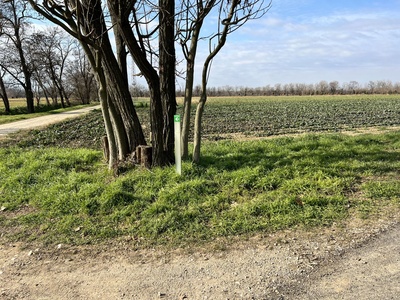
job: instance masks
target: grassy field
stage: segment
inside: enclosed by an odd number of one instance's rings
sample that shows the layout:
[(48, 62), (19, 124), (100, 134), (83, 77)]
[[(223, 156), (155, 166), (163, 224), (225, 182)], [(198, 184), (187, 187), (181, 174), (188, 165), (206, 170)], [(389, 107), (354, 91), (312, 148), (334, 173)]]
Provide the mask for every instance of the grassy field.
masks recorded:
[[(101, 131), (102, 125), (98, 111), (80, 119), (49, 127), (49, 129), (18, 136), (14, 142), (3, 143), (0, 149), (0, 224), (3, 238), (9, 240), (32, 241), (51, 244), (62, 243), (80, 244), (95, 243), (117, 237), (129, 237), (138, 247), (164, 244), (178, 246), (214, 240), (221, 237), (248, 236), (273, 232), (282, 229), (327, 226), (353, 217), (374, 218), (376, 214), (390, 214), (400, 210), (399, 158), (400, 150), (400, 132), (350, 136), (332, 132), (344, 128), (354, 128), (354, 123), (339, 125), (337, 118), (330, 117), (330, 113), (357, 115), (365, 121), (359, 127), (398, 125), (399, 101), (394, 97), (370, 99), (322, 98), (306, 99), (268, 99), (262, 98), (211, 100), (207, 108), (206, 133), (210, 140), (204, 143), (201, 165), (183, 164), (183, 176), (178, 176), (173, 167), (152, 170), (132, 169), (115, 178), (108, 171), (102, 159), (102, 154), (95, 142), (81, 146), (89, 140), (96, 140), (95, 133)], [(298, 114), (297, 122), (305, 122), (313, 115), (312, 123), (319, 126), (280, 126), (291, 132), (304, 132), (324, 130), (328, 133), (311, 133), (295, 137), (284, 136), (271, 139), (243, 140), (226, 139), (225, 128), (242, 128), (241, 132), (231, 130), (228, 135), (266, 136), (270, 134), (262, 115), (278, 114), (283, 107), (288, 114)], [(381, 116), (370, 123), (366, 122), (375, 114)], [(242, 117), (245, 111), (253, 117)], [(251, 120), (255, 131), (247, 124)], [(143, 108), (142, 119), (148, 109)], [(306, 115), (301, 121), (301, 111)], [(221, 125), (213, 127), (212, 121)], [(233, 113), (236, 109), (243, 113)], [(84, 133), (91, 137), (85, 139)]]

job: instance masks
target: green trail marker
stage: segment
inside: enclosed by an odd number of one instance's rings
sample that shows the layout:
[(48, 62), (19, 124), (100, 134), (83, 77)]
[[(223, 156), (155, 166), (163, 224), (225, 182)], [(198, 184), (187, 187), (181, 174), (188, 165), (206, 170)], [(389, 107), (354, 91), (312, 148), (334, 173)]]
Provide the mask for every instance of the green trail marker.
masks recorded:
[(176, 171), (180, 176), (181, 174), (181, 134), (180, 119), (180, 115), (174, 115), (174, 130), (175, 150), (175, 157), (176, 167)]

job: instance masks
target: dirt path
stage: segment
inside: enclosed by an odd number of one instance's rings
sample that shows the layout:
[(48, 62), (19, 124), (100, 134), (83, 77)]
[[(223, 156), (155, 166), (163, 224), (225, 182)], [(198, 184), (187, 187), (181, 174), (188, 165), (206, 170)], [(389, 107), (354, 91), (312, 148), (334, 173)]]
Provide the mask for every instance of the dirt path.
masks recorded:
[(14, 122), (0, 125), (0, 138), (4, 138), (8, 134), (16, 132), (20, 130), (23, 130), (37, 128), (60, 122), (67, 119), (77, 117), (90, 111), (95, 109), (99, 109), (101, 107), (99, 106), (93, 106), (71, 111), (48, 115), (19, 121)]
[(126, 239), (113, 244), (93, 247), (77, 247), (58, 245), (46, 249), (32, 247), (24, 248), (16, 244), (0, 245), (0, 299), (269, 299), (397, 299), (400, 294), (400, 224), (394, 221), (378, 221), (374, 226), (358, 224), (352, 224), (344, 228), (340, 226), (317, 232), (296, 232), (290, 231), (233, 243), (227, 249), (219, 250), (217, 242), (202, 249), (164, 252), (159, 250), (138, 251), (132, 248), (132, 241)]

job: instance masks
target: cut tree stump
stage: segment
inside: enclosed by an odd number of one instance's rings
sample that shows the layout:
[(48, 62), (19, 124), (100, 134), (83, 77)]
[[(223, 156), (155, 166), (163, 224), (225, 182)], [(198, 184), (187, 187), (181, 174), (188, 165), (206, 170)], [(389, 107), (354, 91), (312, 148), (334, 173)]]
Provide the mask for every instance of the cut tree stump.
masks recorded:
[(110, 153), (108, 140), (107, 136), (103, 136), (102, 140), (103, 154), (105, 161), (108, 162), (110, 157)]
[(142, 167), (146, 168), (150, 168), (152, 164), (152, 147), (150, 146), (145, 145), (141, 145), (136, 148), (136, 155), (137, 161)]

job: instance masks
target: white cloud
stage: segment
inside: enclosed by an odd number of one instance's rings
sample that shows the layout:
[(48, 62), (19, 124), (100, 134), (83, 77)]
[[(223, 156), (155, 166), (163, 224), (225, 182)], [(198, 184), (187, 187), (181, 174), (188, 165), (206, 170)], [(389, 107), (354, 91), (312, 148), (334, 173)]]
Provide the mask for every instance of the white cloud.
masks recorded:
[[(215, 59), (210, 80), (210, 85), (232, 85), (259, 86), (281, 82), (317, 82), (321, 80), (337, 80), (341, 82), (355, 80), (362, 82), (371, 80), (388, 79), (399, 82), (398, 72), (400, 63), (397, 57), (400, 46), (400, 18), (393, 9), (383, 10), (377, 10), (373, 6), (370, 11), (364, 8), (356, 10), (352, 7), (334, 11), (326, 10), (323, 15), (314, 14), (313, 10), (303, 10), (300, 6), (315, 5), (321, 2), (305, 1), (286, 1), (277, 2), (279, 8), (264, 18), (245, 25), (240, 31), (229, 37), (227, 45)], [(325, 11), (321, 8), (313, 7), (316, 12)]]

